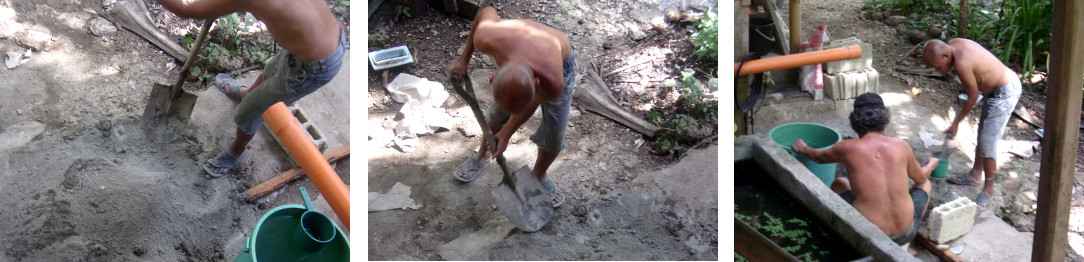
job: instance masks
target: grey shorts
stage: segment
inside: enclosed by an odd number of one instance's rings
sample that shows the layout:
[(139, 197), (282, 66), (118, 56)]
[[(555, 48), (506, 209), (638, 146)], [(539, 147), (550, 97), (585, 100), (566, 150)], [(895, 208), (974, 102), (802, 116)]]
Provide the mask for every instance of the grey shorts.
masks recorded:
[[(563, 62), (564, 90), (560, 95), (552, 99), (541, 104), (542, 114), (542, 122), (540, 126), (530, 138), (533, 142), (541, 148), (549, 152), (556, 154), (561, 152), (567, 145), (564, 141), (565, 132), (568, 124), (569, 116), (573, 94), (575, 90), (575, 49), (571, 48), (569, 55)], [(487, 122), (491, 125), (502, 125), (508, 121), (510, 115), (500, 111), (494, 101), (490, 106), (487, 112)]]
[(987, 95), (981, 112), (978, 130), (978, 144), (979, 150), (984, 158), (996, 158), (997, 152), (997, 145), (1004, 134), (1004, 130), (1021, 95), (1022, 88), (1021, 83), (1018, 78), (1014, 77), (1010, 83), (996, 90), (991, 94)]
[(276, 103), (281, 102), (291, 104), (303, 97), (314, 92), (332, 80), (339, 71), (346, 48), (346, 34), (341, 31), (339, 45), (334, 53), (324, 59), (308, 62), (301, 61), (289, 52), (283, 51), (269, 60), (263, 73), (263, 80), (259, 86), (246, 95), (235, 109), (234, 116), (234, 122), (247, 134), (254, 134), (264, 122), (262, 115), (267, 109)]

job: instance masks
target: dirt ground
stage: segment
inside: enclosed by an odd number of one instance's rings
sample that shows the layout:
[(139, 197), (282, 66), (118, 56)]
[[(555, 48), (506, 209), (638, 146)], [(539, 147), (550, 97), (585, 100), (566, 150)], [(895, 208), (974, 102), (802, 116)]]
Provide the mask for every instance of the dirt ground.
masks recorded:
[[(940, 151), (939, 146), (927, 146), (920, 137), (921, 132), (933, 134), (935, 139), (941, 140), (940, 133), (945, 130), (961, 106), (957, 97), (958, 85), (953, 79), (904, 74), (896, 71), (897, 67), (923, 67), (919, 50), (897, 64), (913, 46), (901, 33), (903, 29), (865, 18), (862, 0), (829, 1), (825, 0), (803, 1), (803, 32), (806, 36), (824, 21), (830, 38), (839, 39), (854, 36), (874, 46), (873, 67), (880, 73), (880, 91), (893, 114), (891, 127), (886, 130), (887, 134), (903, 138), (910, 143), (921, 163), (934, 152)], [(1039, 148), (1029, 157), (1005, 154), (998, 156), (998, 181), (995, 185), (993, 204), (980, 208), (981, 218), (999, 218), (1017, 231), (1033, 232), (1039, 165)], [(1071, 218), (1069, 228), (1070, 256), (1075, 262), (1084, 249), (1084, 217), (1078, 215), (1084, 208), (1084, 174), (1080, 171), (1084, 163), (1084, 148), (1078, 151), (1076, 180)], [(950, 175), (966, 173), (970, 169), (974, 159), (975, 133), (980, 108), (976, 107), (960, 127), (959, 137), (951, 144), (959, 150), (951, 156)], [(954, 185), (936, 178), (930, 208), (959, 197), (975, 198), (981, 188)], [(1009, 144), (1040, 140), (1035, 128), (1014, 116), (1008, 124), (1001, 147)], [(1044, 118), (1045, 93), (1038, 88), (1030, 89), (1025, 86), (1019, 105), (1031, 111), (1040, 119)], [(780, 121), (794, 114), (779, 111), (776, 116), (764, 117), (756, 125), (757, 133), (765, 133), (776, 125), (797, 120)], [(844, 136), (852, 138), (858, 136), (848, 126), (844, 115), (818, 117), (828, 125), (836, 127)], [(766, 107), (810, 99), (809, 95), (794, 95), (795, 86), (779, 86), (772, 91), (790, 94), (785, 99), (769, 101)], [(922, 260), (937, 260), (926, 253)], [(912, 94), (912, 88), (917, 88), (919, 95)], [(782, 11), (786, 14), (786, 5), (781, 5)]]
[[(480, 131), (469, 108), (444, 80), (446, 65), (458, 57), (457, 49), (465, 42), (471, 20), (433, 10), (392, 23), (393, 7), (384, 3), (369, 20), (369, 51), (403, 45), (409, 47), (417, 63), (389, 72), (388, 82), (404, 72), (444, 84), (444, 90), (453, 95), (441, 106), (452, 118), (452, 128), (421, 137), (414, 151), (405, 153), (395, 147), (391, 130), (401, 116), (396, 116), (403, 104), (392, 101), (380, 73), (371, 71), (368, 81), (369, 133), (369, 192), (384, 193), (397, 183), (412, 187), (410, 197), (422, 208), (369, 212), (369, 258), (376, 260), (509, 260), (513, 259), (546, 260), (598, 259), (603, 260), (717, 260), (716, 145), (690, 151), (680, 160), (648, 154), (647, 145), (637, 143), (643, 136), (603, 116), (573, 108), (566, 137), (567, 148), (550, 168), (549, 175), (569, 198), (542, 230), (531, 234), (512, 229), (493, 201), (488, 191), (501, 180), (497, 167), (489, 167), (472, 183), (461, 183), (451, 178), (452, 170), (478, 148)], [(679, 76), (677, 65), (691, 66), (688, 38), (689, 23), (669, 24), (661, 20), (666, 11), (679, 9), (678, 1), (502, 1), (497, 7), (502, 18), (531, 18), (545, 22), (568, 33), (577, 53), (577, 75), (582, 75), (592, 62), (609, 71), (634, 61), (649, 59), (643, 66), (620, 72), (606, 79), (622, 106), (641, 116), (675, 92), (654, 82)], [(539, 124), (537, 116), (528, 121), (512, 139), (506, 154), (511, 169), (532, 164), (537, 150), (528, 137)], [(486, 79), (496, 70), (492, 62), (477, 52), (471, 64), (471, 77), (484, 108), (492, 99)], [(706, 11), (712, 1), (689, 1), (691, 7)], [(636, 29), (645, 34), (639, 42), (629, 36)], [(716, 72), (701, 72), (702, 77)]]
[[(0, 261), (231, 261), (241, 250), (242, 242), (265, 211), (280, 205), (302, 203), (296, 187), (305, 185), (319, 210), (336, 217), (310, 181), (302, 180), (255, 203), (246, 203), (240, 193), (258, 183), (295, 166), (266, 130), (258, 132), (236, 172), (222, 179), (207, 179), (198, 165), (221, 150), (233, 136), (234, 125), (228, 116), (234, 104), (213, 88), (201, 95), (184, 136), (170, 144), (155, 144), (145, 139), (140, 124), (150, 87), (154, 82), (173, 83), (180, 65), (149, 42), (124, 29), (94, 34), (87, 28), (103, 19), (114, 1), (0, 1), (0, 52), (33, 52), (28, 61), (14, 68), (0, 68), (0, 175), (3, 179), (0, 204), (9, 210), (0, 214)], [(330, 148), (349, 143), (347, 104), (349, 71), (346, 64), (334, 82), (300, 102), (327, 135)], [(161, 29), (176, 40), (200, 22), (172, 18), (174, 22), (155, 20)], [(345, 160), (335, 169), (349, 185), (349, 164)], [(151, 1), (152, 17), (171, 16)], [(256, 78), (258, 71), (238, 76), (249, 83)]]

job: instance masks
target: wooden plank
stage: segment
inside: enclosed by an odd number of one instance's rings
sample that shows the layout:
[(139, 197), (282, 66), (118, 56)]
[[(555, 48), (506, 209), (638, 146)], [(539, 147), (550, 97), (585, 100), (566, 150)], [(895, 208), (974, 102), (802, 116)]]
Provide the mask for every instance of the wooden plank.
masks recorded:
[(937, 244), (930, 240), (926, 232), (922, 232), (920, 231), (916, 237), (915, 240), (932, 253), (937, 256), (943, 261), (948, 262), (962, 262), (965, 261), (950, 250), (941, 250), (937, 248)]
[(1054, 1), (1053, 14), (1053, 33), (1050, 60), (1049, 85), (1047, 92), (1045, 131), (1042, 141), (1041, 161), (1037, 208), (1032, 253), (1032, 261), (1066, 261), (1067, 232), (1070, 213), (1080, 119), (1076, 113), (1081, 111), (1081, 93), (1082, 80), (1080, 76), (1084, 74), (1084, 55), (1084, 45), (1078, 44), (1084, 41), (1084, 18), (1075, 14), (1084, 13), (1084, 3), (1076, 1)]
[[(305, 177), (305, 172), (300, 168), (293, 168), (267, 180), (245, 191), (244, 194), (246, 201), (253, 202), (269, 194), (274, 191), (282, 188), (287, 184), (295, 180)], [(349, 157), (349, 144), (345, 144), (324, 154), (329, 163), (333, 163), (345, 158)]]
[(747, 224), (735, 218), (734, 223), (735, 232), (734, 239), (734, 251), (750, 261), (756, 262), (759, 261), (799, 261), (794, 257), (788, 253)]

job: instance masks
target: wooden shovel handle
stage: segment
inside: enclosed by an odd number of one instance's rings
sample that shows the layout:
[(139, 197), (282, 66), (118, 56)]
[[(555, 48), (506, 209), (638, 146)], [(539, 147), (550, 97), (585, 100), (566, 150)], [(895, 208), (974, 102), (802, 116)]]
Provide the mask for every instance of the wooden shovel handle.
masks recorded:
[[(451, 74), (449, 78), (454, 90), (464, 99), (471, 108), (481, 128), (484, 137), (488, 142), (491, 152), (495, 152), (497, 148), (497, 142), (481, 110), (473, 91), (473, 86), (468, 76), (460, 76), (456, 74)], [(507, 166), (506, 161), (503, 155), (497, 155), (496, 159), (504, 175), (502, 182), (507, 184), (515, 189), (515, 180)]]
[(184, 81), (188, 75), (196, 57), (197, 56), (202, 45), (210, 28), (214, 23), (216, 19), (207, 19), (204, 23), (189, 54), (182, 67), (180, 78), (174, 86), (173, 89), (179, 89), (183, 85)]

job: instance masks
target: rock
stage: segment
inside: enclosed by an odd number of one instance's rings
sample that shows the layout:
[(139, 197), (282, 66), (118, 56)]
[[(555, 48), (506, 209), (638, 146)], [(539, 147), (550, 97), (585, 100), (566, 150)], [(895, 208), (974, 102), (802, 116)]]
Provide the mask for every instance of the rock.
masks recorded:
[(113, 33), (117, 32), (117, 28), (113, 24), (113, 23), (101, 17), (96, 17), (89, 22), (89, 29), (91, 33), (99, 37), (113, 34)]
[(925, 32), (923, 32), (920, 30), (908, 30), (904, 32), (908, 42), (912, 44), (916, 44), (926, 40), (929, 39)]
[(906, 17), (902, 16), (895, 15), (889, 17), (885, 19), (884, 23), (888, 25), (894, 27), (899, 25), (904, 21), (906, 20)]
[(926, 32), (927, 36), (932, 39), (940, 39), (942, 35), (943, 30), (941, 28), (935, 27), (930, 27)]
[(145, 253), (146, 255), (146, 251), (144, 248), (140, 247), (136, 247), (133, 251), (133, 254), (137, 256), (138, 257), (142, 257)]
[(673, 10), (666, 13), (666, 21), (673, 23), (675, 23), (680, 22), (683, 18), (684, 16), (681, 11)]
[(883, 12), (873, 12), (869, 15), (872, 20), (881, 21), (885, 21), (885, 16)]
[(116, 3), (116, 0), (103, 0), (102, 3), (103, 8), (107, 9), (112, 6), (112, 5)]
[(604, 44), (603, 42), (602, 48), (605, 50), (609, 50), (613, 48), (614, 47), (612, 42), (605, 42)]
[(572, 214), (577, 217), (586, 217), (588, 212), (586, 206), (580, 205), (578, 206), (577, 206), (573, 209)]
[(625, 25), (628, 31), (628, 34), (631, 39), (635, 41), (638, 41), (642, 40), (647, 37), (647, 34), (637, 25), (633, 23), (626, 23)]

